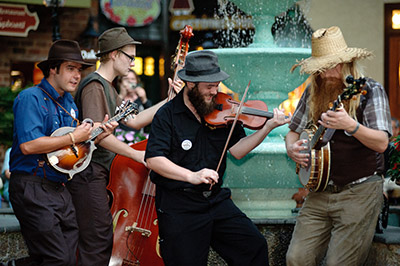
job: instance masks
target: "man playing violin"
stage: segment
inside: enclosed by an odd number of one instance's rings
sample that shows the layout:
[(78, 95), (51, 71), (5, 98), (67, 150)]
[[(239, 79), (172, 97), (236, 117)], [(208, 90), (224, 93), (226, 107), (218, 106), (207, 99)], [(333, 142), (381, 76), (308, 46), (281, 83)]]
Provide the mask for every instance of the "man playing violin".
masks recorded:
[(301, 66), (301, 72), (311, 74), (311, 83), (304, 92), (289, 126), (291, 130), (286, 137), (287, 155), (302, 167), (307, 167), (313, 157), (304, 152), (308, 149), (306, 139), (299, 139), (300, 133), (312, 124), (335, 130), (330, 142), (330, 178), (325, 191), (309, 193), (299, 214), (287, 254), (287, 265), (317, 265), (326, 255), (326, 265), (362, 265), (366, 259), (382, 204), (382, 155), (388, 144), (388, 138), (391, 134), (390, 113), (387, 97), (383, 86), (368, 77), (363, 88), (368, 94), (359, 95), (354, 99), (343, 101), (344, 106), (334, 111), (329, 109), (329, 105), (344, 90), (346, 77), (351, 74), (356, 80), (363, 76), (357, 61), (373, 55), (364, 49), (348, 47), (339, 28), (333, 27), (326, 29), (318, 29), (312, 36), (312, 56), (293, 66)]
[[(231, 199), (231, 191), (227, 188), (221, 188), (226, 167), (226, 154), (222, 154), (232, 125), (222, 128), (212, 128), (205, 125), (204, 117), (215, 110), (215, 101), (219, 83), (230, 76), (219, 68), (217, 56), (212, 51), (195, 51), (187, 55), (184, 68), (179, 71), (177, 76), (185, 82), (185, 87), (174, 99), (163, 106), (156, 114), (153, 121), (145, 157), (148, 167), (153, 170), (150, 178), (156, 185), (156, 207), (159, 225), (161, 255), (166, 265), (206, 265), (210, 246), (231, 265), (268, 265), (267, 243), (264, 237), (246, 215), (237, 208)], [(263, 141), (271, 130), (290, 121), (281, 110), (274, 109), (274, 117), (266, 122), (263, 128), (246, 137), (243, 127), (237, 123), (234, 129), (227, 148), (233, 157), (238, 159), (242, 158)], [(221, 167), (216, 171), (220, 156), (224, 156)]]

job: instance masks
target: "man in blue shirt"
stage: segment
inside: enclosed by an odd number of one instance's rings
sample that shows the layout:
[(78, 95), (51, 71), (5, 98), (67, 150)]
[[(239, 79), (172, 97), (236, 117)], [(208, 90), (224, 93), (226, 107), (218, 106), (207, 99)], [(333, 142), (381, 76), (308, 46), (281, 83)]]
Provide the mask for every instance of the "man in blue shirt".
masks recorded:
[[(77, 42), (68, 40), (59, 40), (54, 42), (49, 51), (48, 58), (37, 65), (45, 75), (40, 84), (22, 91), (15, 99), (13, 108), (14, 116), (14, 123), (13, 144), (11, 153), (10, 164), (11, 177), (10, 182), (10, 199), (16, 216), (20, 222), (21, 232), (26, 242), (31, 259), (38, 265), (75, 265), (78, 239), (78, 228), (76, 220), (75, 211), (70, 195), (64, 184), (68, 181), (68, 176), (53, 169), (44, 160), (45, 154), (89, 139), (92, 131), (92, 125), (87, 123), (77, 126), (77, 108), (70, 93), (75, 91), (81, 79), (81, 70), (92, 65), (84, 62)], [(51, 133), (60, 127), (77, 127), (72, 133), (55, 137), (50, 137)], [(102, 127), (105, 131), (97, 141), (108, 135), (118, 123), (114, 122)]]

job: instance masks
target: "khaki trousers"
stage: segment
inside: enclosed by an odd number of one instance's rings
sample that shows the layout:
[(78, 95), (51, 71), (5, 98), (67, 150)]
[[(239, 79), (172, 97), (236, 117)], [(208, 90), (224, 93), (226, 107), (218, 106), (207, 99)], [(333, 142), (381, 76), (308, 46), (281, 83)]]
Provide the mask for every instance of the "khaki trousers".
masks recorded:
[(297, 219), (291, 242), (286, 256), (287, 266), (295, 265), (304, 266), (317, 265), (326, 255), (326, 265), (362, 265), (366, 259), (374, 234), (378, 216), (382, 207), (383, 197), (383, 181), (379, 181), (365, 182), (360, 184), (352, 185), (337, 193), (327, 191), (314, 193), (309, 193)]

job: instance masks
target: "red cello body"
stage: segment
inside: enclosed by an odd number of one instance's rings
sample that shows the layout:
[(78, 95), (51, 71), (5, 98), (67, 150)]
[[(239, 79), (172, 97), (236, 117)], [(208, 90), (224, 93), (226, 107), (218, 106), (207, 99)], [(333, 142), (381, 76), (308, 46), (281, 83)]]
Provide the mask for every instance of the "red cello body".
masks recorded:
[[(160, 252), (158, 237), (158, 225), (157, 216), (155, 208), (155, 186), (150, 180), (149, 171), (144, 165), (124, 156), (118, 155), (113, 160), (110, 170), (110, 180), (107, 188), (112, 195), (113, 201), (112, 200), (111, 213), (113, 218), (114, 240), (112, 253), (109, 266), (132, 266), (136, 265), (147, 266), (153, 266), (164, 265)], [(177, 71), (184, 66), (184, 60), (188, 51), (188, 41), (193, 36), (192, 27), (187, 25), (181, 32), (181, 37), (178, 45), (174, 62), (174, 82), (177, 78)], [(131, 145), (134, 150), (145, 150), (147, 145), (147, 140)], [(173, 89), (170, 88), (169, 99), (173, 97)]]
[[(159, 251), (157, 218), (154, 201), (155, 185), (149, 181), (149, 170), (143, 165), (123, 156), (117, 155), (113, 161), (110, 171), (110, 181), (108, 188), (113, 197), (113, 203), (111, 207), (111, 213), (113, 218), (114, 234), (114, 241), (112, 254), (109, 265), (115, 266), (124, 265), (147, 265), (151, 266), (164, 265)], [(137, 150), (145, 150), (147, 144), (147, 140), (131, 145), (131, 147)]]

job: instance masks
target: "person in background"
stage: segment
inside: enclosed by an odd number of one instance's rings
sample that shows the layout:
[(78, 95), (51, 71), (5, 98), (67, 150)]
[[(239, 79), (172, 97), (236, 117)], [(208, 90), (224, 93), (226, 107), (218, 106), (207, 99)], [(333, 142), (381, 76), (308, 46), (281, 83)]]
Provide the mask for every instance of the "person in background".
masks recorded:
[[(146, 109), (152, 106), (152, 102), (147, 96), (145, 89), (138, 84), (140, 84), (140, 80), (136, 72), (130, 67), (127, 75), (117, 77), (116, 88), (119, 92), (119, 96), (126, 102), (129, 101), (134, 102), (137, 106), (139, 113)], [(138, 132), (133, 129), (122, 123), (118, 127), (123, 131), (122, 135), (123, 134), (130, 131)], [(144, 128), (142, 128), (138, 131), (142, 134), (144, 133)]]
[[(10, 158), (11, 148), (8, 148), (5, 153), (3, 164), (1, 172), (1, 177), (3, 180), (3, 187), (1, 191), (2, 197), (7, 205), (10, 207), (9, 192), (9, 182), (11, 174), (10, 170), (9, 169), (9, 162)], [(1, 202), (0, 205), (1, 207)]]
[[(232, 202), (230, 189), (222, 187), (223, 182), (222, 178), (226, 168), (226, 155), (224, 147), (233, 124), (220, 128), (208, 127), (204, 121), (204, 117), (214, 111), (216, 107), (215, 99), (221, 82), (230, 76), (219, 68), (217, 55), (211, 51), (202, 50), (189, 53), (185, 61), (185, 67), (178, 72), (178, 77), (186, 83), (184, 88), (175, 98), (160, 109), (153, 120), (146, 150), (146, 162), (151, 170), (151, 181), (156, 184), (156, 195), (155, 202), (159, 226), (161, 256), (166, 265), (207, 265), (208, 254), (210, 246), (230, 265), (251, 266), (268, 265), (268, 256), (266, 240), (249, 218)], [(242, 158), (261, 143), (271, 130), (290, 121), (290, 117), (286, 118), (282, 111), (275, 108), (273, 118), (268, 120), (262, 128), (246, 137), (244, 129), (239, 123), (234, 127), (228, 146), (229, 153), (238, 160)], [(220, 167), (217, 171), (221, 156), (223, 156)]]
[[(83, 60), (80, 47), (77, 42), (69, 40), (58, 40), (52, 44), (48, 54), (48, 59), (39, 63), (38, 67), (42, 70), (44, 77), (38, 85), (24, 90), (15, 98), (13, 107), (14, 121), (13, 143), (10, 156), (10, 167), (11, 175), (9, 188), (10, 200), (15, 214), (19, 222), (21, 231), (27, 246), (33, 265), (52, 266), (74, 266), (76, 262), (76, 252), (79, 234), (75, 210), (69, 191), (64, 188), (69, 179), (69, 175), (56, 171), (45, 160), (46, 154), (89, 139), (92, 131), (92, 124), (84, 123), (78, 126), (78, 111), (71, 94), (75, 91), (81, 79), (81, 71), (91, 65)], [(116, 121), (101, 126), (104, 132), (97, 137), (96, 142), (101, 142), (117, 125)], [(50, 136), (53, 132), (62, 127), (75, 127), (74, 131), (62, 136)], [(107, 122), (107, 115), (102, 122)]]
[[(78, 265), (108, 265), (111, 256), (113, 244), (113, 227), (108, 194), (106, 189), (109, 179), (109, 169), (116, 153), (144, 164), (144, 151), (135, 150), (125, 143), (117, 139), (115, 135), (111, 134), (104, 139), (93, 153), (92, 160), (88, 167), (83, 171), (75, 175), (72, 181), (68, 183), (68, 189), (71, 193), (76, 210), (79, 229), (78, 260)], [(98, 40), (100, 52), (96, 56), (100, 57), (100, 67), (81, 81), (75, 99), (81, 117), (89, 118), (95, 121), (100, 121), (105, 114), (112, 116), (117, 109), (121, 105), (122, 101), (112, 83), (117, 76), (126, 76), (135, 64), (136, 46), (141, 43), (132, 38), (123, 27), (116, 27), (107, 30), (100, 35)], [(164, 100), (140, 112), (132, 119), (120, 121), (136, 131), (151, 123), (155, 112), (168, 100)], [(170, 85), (175, 89), (180, 88), (169, 79)]]
[[(370, 51), (359, 48), (348, 48), (340, 29), (335, 27), (317, 29), (312, 36), (312, 56), (297, 63), (292, 68), (301, 67), (300, 73), (311, 74), (311, 83), (303, 93), (289, 126), (290, 130), (286, 137), (287, 155), (301, 167), (307, 167), (312, 161), (307, 145), (308, 140), (299, 138), (301, 133), (313, 125), (321, 125), (328, 129), (335, 129), (333, 136), (329, 142), (330, 147), (329, 182), (324, 192), (309, 192), (297, 218), (295, 227), (286, 257), (287, 265), (318, 265), (325, 255), (327, 265), (363, 265), (372, 242), (378, 217), (382, 207), (383, 157), (392, 129), (390, 123), (390, 111), (387, 96), (382, 85), (368, 77), (363, 88), (368, 93), (364, 95), (358, 94), (356, 99), (343, 100), (343, 106), (334, 111), (330, 110), (330, 103), (336, 100), (346, 86), (346, 77), (351, 74), (356, 80), (363, 76), (358, 61), (373, 55)], [(326, 170), (317, 168), (318, 172)]]
[(129, 68), (129, 71), (127, 75), (117, 77), (117, 89), (119, 89), (119, 95), (123, 100), (127, 101), (129, 100), (137, 104), (139, 112), (152, 106), (152, 101), (147, 98), (146, 92), (144, 88), (140, 86), (140, 79), (137, 74), (133, 69)]

